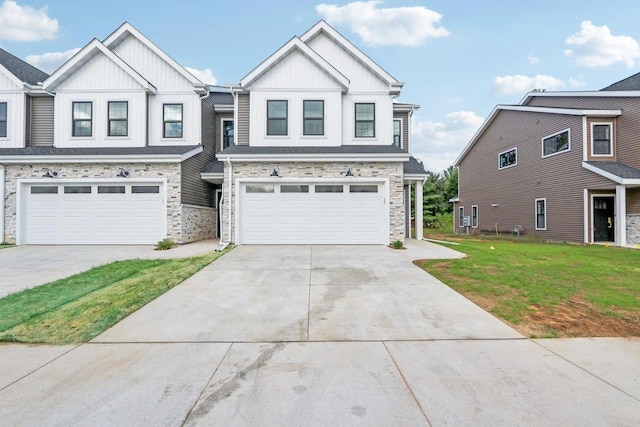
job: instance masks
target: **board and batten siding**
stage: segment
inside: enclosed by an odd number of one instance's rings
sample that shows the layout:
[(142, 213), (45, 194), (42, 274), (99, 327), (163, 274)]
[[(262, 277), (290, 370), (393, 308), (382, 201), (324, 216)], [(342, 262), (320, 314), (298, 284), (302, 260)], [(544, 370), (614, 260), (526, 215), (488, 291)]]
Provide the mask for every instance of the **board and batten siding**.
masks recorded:
[(37, 97), (30, 97), (30, 113), (29, 140), (28, 145), (36, 147), (41, 146), (53, 146), (54, 138), (54, 98), (50, 96), (39, 96)]
[(182, 162), (181, 167), (181, 203), (190, 205), (212, 207), (214, 206), (214, 200), (215, 186), (201, 179), (200, 174), (214, 158), (216, 150), (215, 138), (217, 127), (212, 97), (202, 99), (202, 137), (203, 151), (196, 155)]
[[(585, 188), (598, 189), (614, 188), (611, 181), (582, 168), (582, 117), (565, 115), (502, 110), (459, 165), (459, 177), (460, 201), (455, 208), (464, 207), (465, 215), (471, 215), (471, 205), (478, 205), (478, 230), (495, 230), (496, 224), (500, 231), (511, 231), (518, 225), (524, 227), (527, 234), (533, 234), (550, 240), (573, 241), (584, 241), (584, 216), (583, 201)], [(542, 159), (542, 138), (566, 129), (570, 129), (571, 150)], [(547, 230), (535, 230), (535, 199), (546, 198), (547, 218)], [(498, 170), (498, 154), (517, 147), (517, 165)], [(456, 230), (460, 231), (457, 216), (455, 211)]]
[(17, 148), (24, 147), (25, 143), (25, 109), (26, 95), (22, 92), (15, 92), (11, 93), (0, 93), (0, 102), (7, 102), (7, 137), (0, 137), (0, 147), (5, 148)]
[[(533, 106), (590, 109), (621, 109), (623, 114), (615, 119), (614, 141), (616, 157), (616, 161), (635, 168), (640, 169), (640, 143), (638, 136), (640, 129), (640, 97), (568, 97), (542, 96), (532, 98), (527, 105)], [(609, 158), (597, 158), (601, 160), (612, 160)], [(599, 118), (598, 120), (607, 121)]]
[(235, 123), (236, 143), (238, 145), (249, 145), (250, 139), (250, 95), (247, 93), (242, 93), (237, 95), (237, 123)]

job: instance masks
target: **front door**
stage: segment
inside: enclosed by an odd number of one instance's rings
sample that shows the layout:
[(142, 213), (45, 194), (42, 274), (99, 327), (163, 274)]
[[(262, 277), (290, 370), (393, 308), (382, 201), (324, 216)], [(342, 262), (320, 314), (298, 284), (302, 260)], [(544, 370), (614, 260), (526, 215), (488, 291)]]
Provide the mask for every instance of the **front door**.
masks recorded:
[(604, 197), (593, 197), (594, 234), (594, 242), (615, 242), (614, 197), (610, 196)]

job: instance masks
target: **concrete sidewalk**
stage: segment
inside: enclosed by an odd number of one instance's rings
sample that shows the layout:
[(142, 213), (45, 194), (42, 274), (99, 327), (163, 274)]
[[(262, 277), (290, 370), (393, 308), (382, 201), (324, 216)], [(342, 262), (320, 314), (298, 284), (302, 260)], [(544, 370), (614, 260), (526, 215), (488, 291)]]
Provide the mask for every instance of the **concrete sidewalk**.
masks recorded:
[(460, 425), (604, 425), (635, 426), (640, 418), (640, 339), (607, 339), (528, 340), (409, 262), (413, 259), (458, 257), (462, 254), (427, 242), (410, 242), (406, 251), (370, 246), (241, 246), (87, 344), (75, 347), (0, 345), (0, 414), (7, 425), (137, 425), (314, 426), (337, 425), (387, 426)]

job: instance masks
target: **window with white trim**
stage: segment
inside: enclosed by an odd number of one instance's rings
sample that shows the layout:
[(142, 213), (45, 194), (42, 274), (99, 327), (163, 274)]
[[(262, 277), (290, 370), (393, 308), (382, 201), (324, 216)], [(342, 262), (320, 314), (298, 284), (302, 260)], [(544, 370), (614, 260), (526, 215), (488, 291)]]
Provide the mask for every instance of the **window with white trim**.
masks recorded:
[(535, 199), (535, 230), (547, 230), (547, 215), (546, 202), (546, 198)]
[(393, 122), (393, 145), (401, 148), (402, 144), (402, 120), (400, 119), (394, 119)]
[(303, 135), (308, 136), (320, 136), (324, 135), (324, 100), (303, 100)]
[(284, 136), (288, 135), (288, 101), (284, 100), (267, 100), (267, 135), (272, 136)]
[(234, 119), (222, 119), (222, 149), (224, 149), (234, 144)]
[(613, 156), (613, 143), (612, 132), (613, 128), (612, 123), (591, 123), (591, 152), (592, 156)]
[(473, 228), (477, 228), (478, 226), (478, 206), (476, 205), (472, 205), (471, 224), (471, 225)]
[(72, 102), (72, 137), (92, 137), (92, 101), (88, 102)]
[(570, 128), (552, 135), (542, 138), (542, 157), (546, 157), (561, 153), (566, 151), (570, 151)]
[(108, 101), (108, 136), (113, 137), (126, 137), (128, 134), (128, 101)]
[(183, 104), (163, 104), (163, 138), (183, 138)]
[(464, 225), (464, 207), (460, 206), (462, 207), (459, 207), (459, 227), (463, 227)]
[(355, 103), (355, 138), (375, 138), (375, 103)]
[(499, 156), (499, 161), (498, 168), (503, 169), (518, 165), (517, 164), (517, 147), (509, 150), (499, 153), (498, 158)]
[(7, 113), (8, 107), (7, 109), (8, 103), (6, 102), (0, 102), (0, 137), (3, 138), (7, 137)]

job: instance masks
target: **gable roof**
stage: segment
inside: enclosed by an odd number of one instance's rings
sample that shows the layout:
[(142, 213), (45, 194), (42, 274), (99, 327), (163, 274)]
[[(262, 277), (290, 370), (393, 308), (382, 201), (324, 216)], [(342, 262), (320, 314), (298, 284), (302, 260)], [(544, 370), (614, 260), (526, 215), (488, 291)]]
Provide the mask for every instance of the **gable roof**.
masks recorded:
[(636, 73), (636, 74), (621, 80), (606, 87), (600, 90), (602, 91), (635, 91), (640, 90), (640, 73)]
[(26, 83), (31, 85), (35, 85), (45, 80), (49, 75), (6, 51), (0, 48), (0, 70), (3, 69), (10, 73), (8, 77), (17, 82), (20, 81), (19, 85)]
[(583, 162), (583, 167), (593, 172), (620, 184), (625, 184), (640, 185), (640, 170), (631, 167), (619, 162), (607, 161), (590, 161), (588, 162)]
[(400, 82), (391, 75), (352, 43), (348, 39), (343, 36), (324, 20), (320, 20), (311, 28), (303, 34), (300, 38), (305, 44), (322, 33), (323, 33), (340, 45), (348, 52), (366, 67), (373, 72), (380, 78), (391, 86), (391, 88), (399, 94), (400, 90), (404, 84)]
[(286, 43), (244, 77), (240, 80), (240, 86), (245, 88), (265, 74), (292, 52), (297, 51), (301, 53), (315, 64), (341, 86), (345, 91), (349, 86), (349, 80), (329, 63), (300, 39), (299, 37), (294, 37)]
[(122, 25), (106, 38), (102, 42), (107, 48), (111, 49), (119, 44), (129, 36), (133, 36), (145, 45), (163, 60), (177, 71), (191, 83), (194, 85), (197, 93), (206, 94), (208, 89), (208, 85), (202, 82), (162, 50), (134, 27), (129, 22), (125, 21)]
[(145, 89), (151, 93), (156, 93), (156, 88), (136, 71), (98, 40), (94, 39), (60, 67), (50, 76), (43, 82), (43, 89), (53, 91), (60, 84), (76, 71), (93, 58), (97, 54), (101, 53), (115, 63), (128, 74)]

